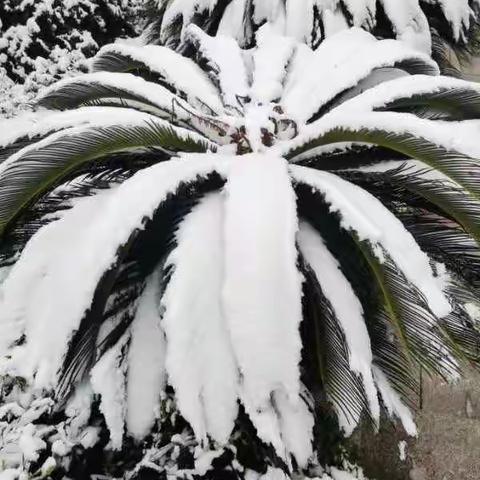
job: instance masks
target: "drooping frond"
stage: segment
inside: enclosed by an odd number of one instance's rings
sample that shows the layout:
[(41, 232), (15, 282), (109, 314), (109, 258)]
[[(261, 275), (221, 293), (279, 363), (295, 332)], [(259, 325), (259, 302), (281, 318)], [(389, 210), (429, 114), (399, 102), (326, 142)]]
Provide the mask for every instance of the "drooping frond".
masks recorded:
[(222, 103), (217, 91), (206, 75), (195, 62), (176, 53), (168, 48), (157, 46), (136, 47), (116, 44), (103, 47), (94, 59), (93, 66), (93, 72), (116, 72), (131, 73), (160, 84), (199, 109), (205, 108), (210, 112), (219, 113), (222, 109)]
[(187, 2), (183, 0), (161, 0), (152, 4), (149, 13), (153, 26), (149, 37), (154, 41), (163, 43), (174, 48), (182, 48), (185, 28), (192, 22), (211, 35), (220, 34), (232, 36), (244, 47), (251, 47), (255, 42), (255, 32), (266, 23), (272, 24), (281, 34), (289, 36), (314, 48), (339, 30), (351, 27), (360, 27), (382, 38), (396, 38), (428, 53), (432, 47), (439, 60), (447, 48), (455, 48), (459, 53), (470, 52), (469, 41), (475, 38), (479, 6), (476, 0), (459, 0), (454, 2), (409, 0), (405, 0), (400, 3), (396, 0), (269, 0), (196, 0)]
[(51, 135), (29, 147), (22, 149), (3, 163), (0, 172), (0, 197), (2, 205), (0, 209), (0, 231), (3, 232), (16, 217), (36, 199), (63, 181), (77, 169), (92, 161), (99, 159), (113, 153), (137, 149), (156, 148), (169, 152), (184, 151), (196, 152), (208, 150), (209, 142), (197, 134), (173, 126), (147, 114), (134, 114), (125, 112), (126, 118), (122, 121), (117, 119), (102, 127), (93, 128), (89, 126), (67, 129)]

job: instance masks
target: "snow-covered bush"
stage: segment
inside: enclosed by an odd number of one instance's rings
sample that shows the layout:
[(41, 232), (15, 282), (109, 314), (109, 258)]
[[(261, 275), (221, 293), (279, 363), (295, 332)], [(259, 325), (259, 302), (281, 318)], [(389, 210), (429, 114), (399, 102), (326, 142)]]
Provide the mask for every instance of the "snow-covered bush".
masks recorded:
[[(343, 461), (340, 451), (328, 457), (331, 442), (322, 442), (327, 427), (348, 436), (364, 418), (377, 426), (383, 413), (398, 421), (411, 436), (416, 434), (411, 408), (415, 403), (417, 369), (455, 379), (465, 361), (477, 362), (480, 336), (474, 317), (478, 311), (480, 217), (479, 148), (480, 86), (441, 75), (431, 57), (396, 40), (379, 40), (362, 29), (346, 29), (326, 39), (315, 51), (265, 25), (256, 32), (256, 47), (245, 51), (232, 37), (211, 37), (193, 24), (184, 31), (188, 57), (161, 46), (108, 45), (97, 54), (90, 74), (60, 81), (42, 93), (37, 103), (46, 110), (1, 125), (0, 178), (0, 254), (5, 276), (0, 295), (0, 372), (7, 385), (3, 429), (24, 454), (23, 468), (30, 472), (60, 464), (68, 476), (79, 462), (112, 477), (162, 478), (179, 470), (179, 478), (210, 478), (283, 479), (295, 472), (313, 477), (345, 479), (334, 468), (324, 474), (320, 466)], [(5, 463), (15, 476), (22, 468), (16, 455)], [(29, 411), (49, 407), (34, 421)], [(70, 447), (67, 460), (57, 459)], [(85, 434), (90, 448), (80, 445)], [(19, 393), (25, 383), (27, 400)]]
[(143, 3), (137, 0), (3, 0), (0, 4), (0, 89), (2, 93), (0, 112), (7, 115), (20, 104), (24, 104), (31, 100), (42, 86), (48, 85), (66, 75), (77, 74), (88, 70), (87, 59), (95, 54), (101, 46), (123, 36), (133, 36), (135, 25), (140, 26), (140, 8)]

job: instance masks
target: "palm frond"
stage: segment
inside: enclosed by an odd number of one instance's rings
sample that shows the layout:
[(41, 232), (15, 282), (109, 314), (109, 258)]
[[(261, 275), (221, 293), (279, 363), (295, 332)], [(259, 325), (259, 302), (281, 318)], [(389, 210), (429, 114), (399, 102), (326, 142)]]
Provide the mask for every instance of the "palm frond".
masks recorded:
[(157, 83), (197, 108), (204, 109), (211, 114), (222, 112), (222, 103), (219, 93), (208, 77), (195, 62), (165, 47), (151, 45), (143, 47), (137, 47), (122, 45), (109, 45), (101, 49), (94, 59), (92, 65), (92, 72), (130, 73), (141, 77), (147, 81)]
[(349, 353), (345, 335), (341, 328), (331, 305), (324, 295), (313, 271), (302, 258), (300, 262), (302, 273), (305, 279), (303, 293), (303, 305), (304, 319), (302, 330), (305, 348), (303, 361), (305, 366), (309, 387), (313, 392), (317, 392), (315, 400), (320, 404), (330, 401), (339, 416), (341, 426), (350, 432), (359, 422), (363, 414), (368, 415), (369, 407), (360, 376), (352, 372), (348, 361)]
[[(224, 181), (220, 176), (214, 174), (204, 179), (179, 186), (177, 190), (166, 198), (156, 209), (152, 217), (145, 222), (142, 229), (134, 231), (128, 241), (118, 248), (115, 263), (102, 277), (98, 283), (90, 307), (85, 313), (74, 336), (71, 340), (62, 366), (57, 389), (57, 397), (61, 404), (66, 400), (72, 389), (101, 357), (122, 338), (132, 321), (136, 308), (136, 302), (143, 289), (146, 280), (175, 247), (175, 233), (182, 220), (204, 194), (222, 187)], [(116, 326), (98, 343), (100, 328), (107, 320), (117, 318)]]
[[(371, 144), (390, 149), (413, 159), (419, 160), (425, 164), (437, 170), (456, 183), (478, 200), (480, 196), (479, 181), (480, 165), (478, 160), (439, 144), (438, 138), (428, 139), (429, 130), (421, 128), (428, 126), (422, 120), (407, 114), (382, 113), (378, 112), (371, 115), (372, 125), (367, 127), (367, 116), (363, 115), (361, 119), (362, 125), (355, 125), (352, 117), (345, 121), (342, 117), (336, 122), (334, 116), (329, 119), (335, 126), (330, 126), (328, 121), (325, 129), (320, 127), (322, 120), (319, 120), (319, 124), (313, 131), (319, 130), (319, 134), (304, 134), (304, 139), (300, 138), (293, 140), (289, 146), (282, 147), (282, 152), (289, 159), (295, 163), (295, 157), (322, 146), (344, 142), (357, 142)], [(395, 127), (387, 128), (380, 125), (383, 120), (391, 125), (393, 120), (398, 122)], [(414, 126), (416, 122), (420, 128), (416, 131)], [(317, 168), (321, 168), (321, 164), (317, 163)], [(399, 125), (406, 126), (400, 130)], [(409, 120), (409, 127), (405, 121)]]
[(7, 227), (36, 199), (62, 182), (73, 172), (86, 164), (117, 152), (155, 147), (172, 154), (178, 151), (204, 152), (213, 145), (199, 135), (172, 126), (160, 120), (148, 121), (147, 117), (140, 122), (127, 127), (121, 124), (98, 128), (68, 129), (48, 137), (43, 141), (21, 151), (3, 163), (0, 173), (0, 232), (4, 232)]

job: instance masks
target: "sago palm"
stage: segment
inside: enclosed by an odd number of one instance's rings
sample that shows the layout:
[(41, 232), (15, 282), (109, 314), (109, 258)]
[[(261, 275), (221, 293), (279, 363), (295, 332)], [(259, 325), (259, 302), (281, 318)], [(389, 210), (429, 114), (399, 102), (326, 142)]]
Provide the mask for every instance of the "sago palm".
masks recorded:
[[(93, 62), (93, 73), (58, 82), (41, 96), (37, 115), (3, 125), (0, 173), (0, 231), (5, 280), (2, 286), (0, 317), (0, 351), (8, 356), (1, 366), (5, 378), (26, 380), (38, 391), (52, 392), (53, 419), (80, 417), (73, 425), (91, 429), (87, 412), (97, 397), (109, 435), (109, 447), (127, 452), (132, 438), (146, 446), (143, 467), (156, 469), (162, 455), (152, 454), (152, 431), (167, 432), (165, 399), (174, 395), (174, 407), (189, 426), (198, 445), (220, 449), (230, 443), (261, 447), (262, 461), (289, 471), (307, 469), (321, 453), (319, 419), (332, 410), (345, 434), (351, 433), (363, 417), (378, 426), (382, 409), (401, 420), (408, 434), (416, 433), (409, 407), (415, 402), (417, 369), (448, 378), (457, 376), (463, 362), (477, 362), (480, 337), (476, 325), (480, 227), (479, 146), (480, 86), (441, 76), (431, 58), (395, 40), (378, 40), (361, 29), (346, 30), (324, 41), (315, 51), (264, 26), (258, 30), (255, 49), (243, 50), (233, 38), (209, 36), (193, 24), (184, 32), (189, 58), (162, 46), (111, 45), (103, 48)], [(243, 455), (234, 465), (252, 468)], [(11, 419), (21, 414), (9, 408)]]

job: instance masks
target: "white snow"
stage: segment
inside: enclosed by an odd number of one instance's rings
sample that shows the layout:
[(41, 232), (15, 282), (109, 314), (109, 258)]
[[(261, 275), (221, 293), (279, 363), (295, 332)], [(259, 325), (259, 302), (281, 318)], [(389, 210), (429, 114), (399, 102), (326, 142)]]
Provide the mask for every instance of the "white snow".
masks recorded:
[(58, 130), (87, 125), (98, 127), (109, 125), (114, 117), (127, 113), (125, 109), (119, 109), (111, 107), (82, 107), (75, 110), (59, 112), (43, 110), (33, 113), (25, 113), (13, 119), (0, 120), (0, 148), (6, 147), (22, 137), (26, 137), (31, 139), (37, 136), (46, 135)]
[(480, 87), (477, 83), (449, 77), (443, 76), (413, 75), (415, 76), (405, 76), (379, 84), (342, 104), (338, 107), (336, 112), (359, 111), (371, 111), (377, 109), (382, 108), (399, 99), (408, 99), (418, 95), (430, 94), (431, 95), (449, 90), (469, 90), (480, 95)]
[[(221, 174), (228, 170), (229, 160), (217, 155), (193, 155), (187, 160), (182, 159), (161, 163), (140, 172), (117, 188), (83, 200), (65, 213), (61, 219), (41, 229), (31, 240), (2, 287), (4, 292), (1, 307), (0, 325), (14, 325), (13, 334), (7, 338), (12, 339), (26, 328), (27, 336), (28, 360), (22, 365), (26, 377), (31, 378), (36, 370), (35, 384), (40, 387), (55, 385), (56, 373), (59, 369), (70, 337), (77, 327), (84, 313), (89, 307), (97, 284), (104, 272), (114, 263), (118, 247), (125, 243), (136, 228), (142, 228), (144, 218), (152, 215), (158, 205), (183, 181), (188, 182), (216, 170)], [(62, 295), (50, 295), (57, 291), (63, 291)], [(82, 258), (81, 262), (71, 261), (76, 258)], [(51, 335), (45, 336), (44, 331), (50, 331)], [(46, 303), (43, 298), (50, 298)]]
[(102, 48), (97, 55), (97, 59), (106, 54), (115, 54), (124, 56), (138, 62), (145, 64), (153, 73), (157, 73), (176, 89), (186, 94), (188, 102), (202, 110), (202, 105), (206, 105), (212, 110), (217, 113), (221, 113), (223, 109), (223, 105), (219, 93), (214, 85), (207, 76), (194, 61), (181, 55), (166, 47), (151, 45), (139, 47), (129, 45), (111, 44)]
[(176, 235), (177, 245), (167, 260), (167, 264), (175, 268), (162, 299), (162, 306), (165, 312), (162, 323), (167, 339), (166, 365), (170, 382), (175, 390), (179, 409), (191, 425), (198, 439), (205, 440), (207, 434), (223, 445), (229, 440), (237, 414), (238, 376), (236, 361), (233, 354), (221, 298), (222, 283), (224, 272), (224, 250), (223, 241), (224, 215), (223, 194), (217, 193), (206, 196), (183, 220)]
[[(293, 401), (299, 394), (299, 378), (300, 342), (298, 328), (301, 321), (301, 279), (296, 267), (295, 238), (297, 227), (295, 196), (289, 179), (287, 163), (283, 159), (272, 156), (251, 154), (232, 164), (226, 187), (225, 266), (225, 284), (223, 294), (225, 309), (236, 355), (239, 362), (246, 394), (259, 409), (268, 402), (271, 392), (283, 387)], [(252, 350), (259, 353), (256, 358), (251, 355)]]
[(465, 39), (464, 32), (470, 28), (473, 12), (470, 7), (468, 0), (436, 0), (442, 9), (452, 28), (453, 33), (455, 40)]
[[(372, 418), (378, 422), (380, 414), (377, 391), (374, 382), (372, 372), (372, 355), (370, 339), (363, 316), (363, 309), (361, 304), (348, 281), (344, 276), (336, 259), (329, 251), (318, 233), (306, 222), (302, 222), (299, 229), (298, 240), (299, 246), (307, 262), (313, 270), (326, 297), (330, 302), (343, 331), (348, 345), (350, 368), (361, 376), (368, 401)], [(343, 425), (348, 435), (352, 432), (356, 425)]]
[(241, 47), (246, 43), (245, 34), (245, 29), (243, 19), (247, 0), (232, 0), (227, 6), (218, 26), (217, 35), (224, 37), (231, 37), (238, 41)]
[(36, 434), (36, 430), (34, 424), (29, 424), (24, 427), (21, 435), (19, 441), (19, 446), (26, 461), (34, 462), (38, 460), (39, 456), (38, 452), (46, 448), (46, 443), (40, 438)]
[[(292, 165), (291, 170), (293, 176), (296, 180), (307, 184), (324, 194), (327, 202), (331, 205), (330, 210), (340, 213), (342, 226), (348, 230), (352, 229), (356, 232), (361, 240), (368, 240), (375, 245), (381, 245), (388, 253), (409, 281), (422, 292), (432, 312), (438, 317), (442, 317), (450, 313), (451, 307), (444, 293), (446, 286), (444, 277), (435, 277), (431, 268), (429, 258), (420, 248), (413, 237), (405, 228), (401, 222), (377, 199), (361, 188), (330, 173)], [(379, 261), (383, 260), (382, 255), (378, 253)]]
[(165, 11), (162, 22), (161, 36), (164, 39), (168, 38), (168, 30), (171, 25), (178, 17), (182, 17), (183, 23), (184, 26), (189, 25), (193, 17), (196, 12), (200, 13), (201, 12), (209, 14), (217, 4), (218, 0), (171, 0)]
[(123, 442), (126, 408), (126, 394), (125, 375), (126, 366), (123, 357), (122, 351), (125, 346), (127, 340), (124, 336), (116, 345), (106, 352), (100, 360), (95, 364), (90, 373), (90, 380), (94, 393), (101, 395), (100, 409), (104, 416), (107, 427), (110, 433), (110, 445), (113, 450), (120, 450)]
[(127, 429), (136, 439), (140, 440), (148, 434), (155, 420), (155, 410), (159, 403), (161, 394), (164, 390), (166, 382), (165, 359), (165, 336), (160, 325), (160, 293), (159, 272), (155, 272), (147, 281), (144, 292), (139, 299), (136, 313), (130, 329), (131, 335), (128, 356), (127, 385)]
[(406, 460), (407, 456), (407, 446), (408, 446), (406, 441), (401, 441), (398, 443), (399, 453), (399, 458), (402, 462)]
[[(122, 94), (132, 95), (138, 98), (139, 105), (143, 110), (147, 109), (151, 113), (158, 115), (168, 119), (173, 116), (182, 120), (189, 119), (187, 112), (193, 110), (185, 101), (162, 86), (156, 83), (147, 81), (140, 77), (129, 73), (103, 72), (96, 72), (62, 80), (42, 91), (42, 94), (38, 97), (38, 101), (50, 96), (55, 95), (56, 92), (61, 91), (70, 86), (98, 86), (108, 89), (112, 89), (111, 100), (115, 100), (115, 95), (122, 97)], [(125, 98), (121, 98), (123, 102), (128, 104), (134, 101)], [(107, 107), (109, 112), (114, 115), (111, 107)], [(104, 107), (97, 108), (102, 114)], [(180, 105), (174, 105), (174, 102)]]
[(253, 80), (251, 88), (251, 95), (252, 101), (261, 104), (271, 102), (280, 98), (283, 90), (283, 83), (286, 73), (286, 67), (295, 50), (295, 44), (293, 39), (276, 34), (270, 25), (266, 23), (257, 33), (257, 47), (253, 52), (253, 60), (254, 64), (253, 75)]
[(419, 0), (403, 0), (400, 2), (397, 0), (381, 0), (384, 11), (392, 23), (393, 28), (397, 38), (412, 47), (430, 56), (432, 43), (429, 23), (419, 4)]
[[(295, 236), (298, 228), (295, 195), (290, 182), (286, 160), (274, 156), (250, 154), (244, 156), (232, 165), (226, 186), (225, 265), (225, 280), (223, 294), (224, 308), (230, 331), (233, 347), (241, 373), (241, 398), (261, 438), (265, 441), (274, 445), (279, 455), (285, 458), (281, 428), (271, 402), (272, 397), (286, 428), (290, 425), (291, 409), (296, 409), (297, 421), (302, 415), (299, 407), (299, 366), (301, 345), (298, 328), (301, 321), (301, 277), (296, 267), (297, 255), (295, 244)], [(277, 395), (285, 394), (289, 407), (283, 406)], [(303, 438), (298, 447), (303, 449), (308, 442)], [(304, 435), (309, 437), (309, 432), (305, 431)]]
[(299, 121), (305, 121), (312, 117), (321, 107), (331, 100), (338, 94), (352, 87), (356, 86), (359, 81), (365, 78), (375, 69), (394, 66), (400, 62), (413, 59), (425, 63), (434, 72), (438, 73), (438, 68), (428, 55), (414, 50), (400, 42), (393, 40), (386, 40), (378, 41), (370, 34), (360, 29), (354, 28), (337, 33), (326, 39), (314, 53), (308, 71), (302, 71), (288, 82), (281, 102), (288, 114)]
[(199, 52), (207, 59), (209, 66), (215, 73), (217, 77), (225, 106), (239, 106), (237, 97), (246, 97), (248, 94), (248, 80), (246, 67), (242, 55), (242, 51), (236, 41), (232, 37), (218, 35), (214, 37), (207, 35), (197, 26), (192, 24), (187, 27), (186, 34), (186, 38), (194, 42), (198, 47)]
[(395, 416), (400, 420), (407, 434), (411, 436), (417, 436), (417, 429), (410, 411), (404, 404), (397, 393), (393, 389), (389, 383), (385, 375), (380, 368), (374, 366), (373, 368), (375, 381), (378, 389), (382, 397), (385, 407), (391, 417)]
[[(160, 128), (167, 128), (173, 131), (181, 138), (202, 142), (213, 147), (214, 145), (201, 135), (181, 127), (175, 127), (168, 122), (152, 115), (135, 110), (124, 108), (113, 108), (108, 110), (107, 114), (98, 116), (97, 120), (90, 123), (72, 127), (53, 133), (41, 140), (20, 150), (8, 158), (4, 162), (0, 164), (0, 179), (5, 182), (5, 178), (8, 174), (10, 168), (25, 154), (34, 151), (40, 150), (45, 147), (47, 148), (60, 139), (65, 139), (69, 137), (74, 137), (79, 134), (84, 134), (89, 131), (95, 131), (96, 128), (107, 127), (144, 127), (147, 125), (154, 125)], [(144, 145), (140, 143), (139, 148)], [(13, 191), (18, 194), (17, 190)]]

